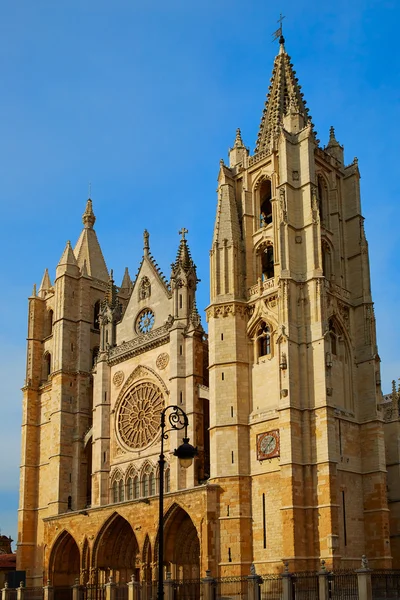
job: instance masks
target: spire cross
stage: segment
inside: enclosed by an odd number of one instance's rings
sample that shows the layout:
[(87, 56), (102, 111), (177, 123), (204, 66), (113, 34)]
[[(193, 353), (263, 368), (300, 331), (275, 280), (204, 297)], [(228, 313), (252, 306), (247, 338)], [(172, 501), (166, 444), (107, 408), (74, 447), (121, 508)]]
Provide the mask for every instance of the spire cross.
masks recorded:
[(273, 40), (271, 41), (274, 41), (279, 38), (281, 38), (283, 37), (282, 32), (282, 23), (285, 16), (282, 15), (282, 13), (280, 13), (280, 17), (277, 22), (278, 22), (280, 26), (279, 27), (272, 35), (273, 36)]
[(187, 229), (183, 227), (178, 233), (182, 236), (182, 240), (185, 240), (185, 234), (189, 233)]

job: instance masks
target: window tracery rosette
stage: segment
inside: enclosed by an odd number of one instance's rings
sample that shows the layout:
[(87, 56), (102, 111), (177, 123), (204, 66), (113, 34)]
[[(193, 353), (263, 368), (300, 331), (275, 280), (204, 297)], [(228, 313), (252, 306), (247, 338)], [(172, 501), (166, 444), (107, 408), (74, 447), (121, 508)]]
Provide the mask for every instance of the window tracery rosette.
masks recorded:
[(124, 392), (117, 409), (116, 420), (116, 432), (118, 440), (121, 445), (129, 450), (139, 451), (146, 448), (156, 441), (160, 434), (160, 422), (161, 412), (164, 407), (164, 396), (161, 390), (154, 382), (148, 380), (135, 383)]

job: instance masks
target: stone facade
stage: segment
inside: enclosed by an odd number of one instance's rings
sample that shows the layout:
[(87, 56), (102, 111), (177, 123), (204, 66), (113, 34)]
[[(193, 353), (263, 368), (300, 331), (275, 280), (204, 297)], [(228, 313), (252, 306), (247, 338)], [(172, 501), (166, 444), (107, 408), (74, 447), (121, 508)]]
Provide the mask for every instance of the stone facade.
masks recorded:
[(320, 147), (282, 37), (254, 154), (250, 155), (238, 129), (227, 167), (221, 160), (218, 181), (218, 204), (210, 258), (210, 303), (206, 311), (209, 331), (208, 343), (196, 306), (197, 275), (183, 228), (176, 258), (167, 282), (150, 253), (149, 235), (145, 230), (142, 262), (133, 283), (127, 270), (118, 289), (107, 269), (94, 229), (95, 219), (90, 199), (83, 217), (84, 228), (74, 250), (69, 242), (58, 265), (53, 286), (46, 269), (40, 288), (29, 299), (27, 378), (24, 389), (18, 555), (18, 568), (27, 570), (28, 582), (39, 585), (49, 577), (54, 584), (105, 580), (109, 574), (125, 582), (133, 574), (145, 581), (156, 577), (158, 488), (159, 420), (162, 408), (178, 404), (188, 414), (190, 441), (200, 450), (192, 468), (182, 470), (172, 453), (182, 440), (182, 432), (171, 431), (167, 444), (165, 535), (165, 568), (175, 577), (196, 578), (210, 569), (214, 575), (247, 575), (253, 562), (259, 572), (281, 571), (285, 560), (291, 570), (312, 570), (324, 559), (328, 567), (358, 566), (361, 554), (367, 554), (373, 567), (392, 566), (386, 486), (386, 464), (379, 368), (369, 276), (368, 249), (361, 215), (358, 159), (347, 165), (332, 127), (327, 147)]

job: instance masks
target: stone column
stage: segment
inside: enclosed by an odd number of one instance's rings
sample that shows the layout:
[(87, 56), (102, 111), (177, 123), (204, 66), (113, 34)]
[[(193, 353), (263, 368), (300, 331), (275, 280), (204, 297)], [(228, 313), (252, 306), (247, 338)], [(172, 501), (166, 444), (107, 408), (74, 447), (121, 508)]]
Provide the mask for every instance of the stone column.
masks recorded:
[(135, 580), (135, 577), (132, 573), (131, 577), (131, 581), (129, 581), (127, 585), (128, 587), (128, 600), (139, 600), (140, 598), (140, 582)]
[(203, 600), (214, 600), (215, 596), (215, 592), (214, 581), (213, 577), (211, 577), (211, 571), (207, 569), (206, 573), (206, 577), (205, 577), (201, 579), (202, 593)]
[(20, 582), (20, 586), (21, 587), (17, 588), (17, 600), (24, 600), (25, 590), (23, 582)]
[(292, 600), (292, 586), (291, 575), (289, 572), (288, 566), (288, 562), (285, 562), (285, 569), (283, 573), (282, 574), (282, 600)]
[(368, 566), (368, 560), (364, 554), (361, 561), (361, 569), (356, 570), (358, 582), (358, 596), (359, 600), (372, 600), (371, 570)]
[(79, 578), (76, 578), (75, 581), (74, 585), (72, 587), (72, 600), (81, 600), (79, 599), (80, 593), (80, 589)]
[(260, 600), (260, 591), (261, 577), (256, 574), (255, 567), (253, 563), (250, 568), (250, 574), (247, 579), (248, 581), (248, 600)]
[(53, 586), (50, 585), (50, 580), (47, 580), (47, 585), (43, 587), (43, 600), (54, 600), (54, 590)]
[(321, 568), (318, 574), (319, 596), (319, 600), (328, 600), (329, 596), (328, 579), (329, 572), (327, 570), (325, 566), (325, 560), (321, 560)]
[(113, 579), (112, 575), (111, 577), (110, 575), (108, 583), (106, 583), (105, 588), (105, 600), (115, 600), (116, 594), (116, 585), (113, 580)]
[(173, 600), (173, 582), (171, 578), (171, 573), (167, 571), (166, 575), (166, 579), (164, 581), (164, 600)]

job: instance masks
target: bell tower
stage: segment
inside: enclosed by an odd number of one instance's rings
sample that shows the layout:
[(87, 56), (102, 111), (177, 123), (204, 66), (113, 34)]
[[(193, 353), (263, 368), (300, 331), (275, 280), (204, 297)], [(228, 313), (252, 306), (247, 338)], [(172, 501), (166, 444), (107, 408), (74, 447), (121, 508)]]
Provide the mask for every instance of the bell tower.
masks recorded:
[(223, 574), (242, 574), (252, 562), (267, 570), (287, 559), (294, 570), (317, 569), (320, 557), (333, 566), (348, 565), (352, 558), (367, 553), (377, 567), (390, 565), (385, 467), (381, 415), (377, 407), (381, 393), (369, 275), (368, 250), (361, 216), (358, 163), (344, 164), (343, 151), (331, 127), (329, 142), (323, 149), (319, 144), (299, 83), (281, 34), (254, 154), (250, 155), (239, 129), (229, 156), (229, 167), (221, 161), (218, 179), (218, 203), (210, 259), (211, 281), (211, 301), (207, 311), (210, 351), (210, 414), (211, 480), (220, 488), (221, 532), (220, 566)]

